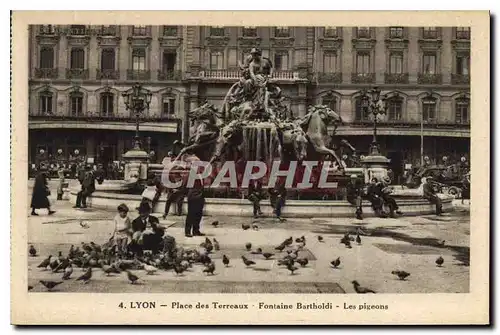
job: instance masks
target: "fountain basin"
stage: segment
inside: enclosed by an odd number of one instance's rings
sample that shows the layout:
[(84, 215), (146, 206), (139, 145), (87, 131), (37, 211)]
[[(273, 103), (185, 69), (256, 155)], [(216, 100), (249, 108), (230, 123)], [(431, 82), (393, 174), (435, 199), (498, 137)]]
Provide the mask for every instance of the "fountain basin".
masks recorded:
[[(355, 207), (344, 200), (324, 201), (292, 200), (287, 200), (286, 205), (283, 209), (283, 217), (292, 217), (309, 218), (316, 217), (354, 217)], [(236, 216), (249, 217), (253, 215), (253, 208), (251, 203), (246, 199), (211, 198), (207, 198), (204, 211), (204, 215), (215, 216)], [(89, 199), (88, 203), (92, 208), (96, 208), (114, 210), (123, 202), (132, 210), (138, 206), (141, 200), (141, 195), (113, 193), (109, 192), (95, 191)], [(395, 198), (402, 212), (407, 216), (413, 216), (431, 214), (435, 212), (435, 206), (431, 204), (420, 196), (416, 194), (398, 194)], [(443, 201), (443, 209), (448, 212), (453, 208), (452, 203), (453, 197), (446, 195), (440, 195)], [(266, 216), (272, 216), (272, 209), (268, 200), (261, 201), (261, 209)], [(164, 194), (161, 199), (154, 209), (154, 213), (163, 213), (165, 205), (166, 196)], [(373, 217), (374, 215), (369, 202), (363, 201), (364, 217)], [(70, 194), (70, 201), (75, 204), (78, 188), (72, 188)], [(187, 214), (187, 204), (185, 201), (183, 211)], [(171, 208), (171, 213), (175, 209)]]

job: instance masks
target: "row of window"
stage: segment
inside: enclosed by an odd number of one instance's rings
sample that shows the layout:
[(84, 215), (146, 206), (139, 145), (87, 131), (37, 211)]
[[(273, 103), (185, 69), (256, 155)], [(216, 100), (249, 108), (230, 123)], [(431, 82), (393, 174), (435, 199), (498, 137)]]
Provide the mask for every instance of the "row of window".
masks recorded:
[[(104, 92), (99, 95), (99, 115), (103, 117), (111, 117), (115, 115), (117, 111), (116, 100), (117, 96), (115, 94), (108, 92)], [(87, 114), (83, 111), (84, 102), (84, 95), (80, 92), (74, 92), (69, 95), (69, 116), (83, 116)], [(55, 100), (52, 92), (43, 92), (39, 94), (38, 104), (39, 114), (44, 115), (50, 115), (54, 114), (54, 104)], [(161, 116), (175, 116), (175, 111), (176, 99), (172, 96), (162, 96), (161, 111)]]
[[(99, 94), (99, 116), (108, 117), (115, 115), (116, 109), (115, 103), (116, 99), (115, 94), (108, 92)], [(401, 121), (403, 118), (403, 108), (404, 100), (400, 97), (395, 96), (386, 101), (387, 107), (387, 119), (391, 121)], [(455, 121), (458, 123), (470, 123), (470, 100), (467, 98), (460, 98), (455, 100)], [(426, 98), (422, 100), (422, 117), (424, 122), (435, 122), (437, 119), (437, 99), (433, 98)], [(69, 94), (69, 114), (72, 116), (84, 116), (83, 105), (84, 95), (79, 92)], [(54, 99), (52, 92), (44, 92), (39, 95), (39, 113), (43, 115), (53, 115)], [(172, 96), (162, 96), (161, 111), (162, 116), (171, 116), (175, 115), (175, 107), (176, 99)], [(355, 101), (355, 120), (362, 121), (369, 120), (369, 112), (362, 107), (362, 99), (358, 97)], [(321, 103), (328, 106), (334, 110), (338, 110), (339, 107), (337, 97), (324, 97)]]
[[(425, 51), (421, 57), (421, 74), (431, 75), (439, 73), (438, 68), (438, 51)], [(372, 54), (368, 51), (358, 51), (356, 54), (356, 63), (355, 65), (356, 73), (361, 74), (368, 74), (373, 73), (373, 63)], [(393, 74), (402, 74), (405, 72), (404, 61), (404, 52), (400, 51), (394, 51), (389, 53), (389, 58), (388, 73)], [(454, 60), (455, 62), (455, 69), (454, 73), (460, 75), (470, 75), (470, 52), (457, 52)], [(323, 53), (323, 73), (334, 73), (341, 72), (339, 67), (338, 56), (335, 51), (328, 51)]]
[[(422, 30), (422, 39), (439, 39), (439, 27), (424, 27)], [(455, 39), (460, 40), (470, 40), (470, 27), (455, 27)], [(97, 28), (97, 33), (101, 35), (107, 35), (116, 36), (118, 27), (116, 26), (104, 25)], [(132, 28), (132, 36), (149, 36), (149, 26), (145, 25), (134, 25)], [(324, 37), (331, 38), (336, 38), (340, 37), (342, 28), (338, 27), (324, 27)], [(356, 27), (356, 38), (373, 38), (371, 27)], [(404, 27), (389, 27), (389, 38), (394, 39), (400, 39), (404, 38)], [(70, 34), (75, 35), (88, 35), (89, 29), (84, 25), (70, 25)], [(218, 37), (225, 36), (226, 32), (224, 26), (211, 26), (209, 29), (210, 36)], [(274, 37), (290, 37), (290, 27), (274, 27)], [(253, 26), (246, 26), (242, 28), (242, 37), (257, 37), (257, 27)], [(162, 32), (163, 36), (178, 36), (178, 26), (162, 26)], [(52, 25), (42, 25), (40, 29), (40, 34), (50, 35), (56, 33), (56, 27)]]
[[(400, 97), (396, 96), (389, 99), (385, 102), (387, 109), (386, 119), (390, 121), (403, 121), (403, 112), (404, 100)], [(466, 98), (460, 98), (455, 100), (455, 122), (458, 123), (468, 124), (470, 121), (470, 99)], [(437, 99), (433, 98), (426, 98), (422, 100), (422, 120), (429, 123), (436, 122), (438, 116), (437, 103)], [(354, 116), (356, 121), (369, 121), (371, 116), (370, 116), (369, 111), (363, 108), (362, 99), (358, 97), (355, 101), (355, 114)], [(322, 104), (329, 106), (332, 110), (339, 110), (339, 102), (336, 97), (330, 96), (322, 99)]]

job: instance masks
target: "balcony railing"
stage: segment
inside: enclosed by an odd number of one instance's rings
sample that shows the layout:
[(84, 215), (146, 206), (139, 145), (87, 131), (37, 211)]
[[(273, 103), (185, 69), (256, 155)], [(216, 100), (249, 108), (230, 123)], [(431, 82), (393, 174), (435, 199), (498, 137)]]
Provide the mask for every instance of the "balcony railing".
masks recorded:
[(148, 70), (129, 70), (131, 69), (127, 70), (127, 80), (150, 80), (151, 76), (151, 72)]
[(409, 74), (407, 73), (385, 73), (385, 83), (390, 84), (408, 84), (409, 82)]
[[(101, 115), (97, 113), (84, 114), (78, 115), (55, 115), (41, 114), (37, 111), (30, 112), (29, 115), (30, 120), (34, 120), (67, 121), (76, 121), (99, 122), (114, 121), (130, 123), (135, 123), (135, 115), (131, 114), (127, 115)], [(176, 115), (141, 115), (139, 118), (140, 122), (144, 122), (173, 121), (178, 120), (178, 116), (177, 118)]]
[(456, 74), (452, 74), (451, 77), (452, 84), (461, 85), (470, 85), (470, 75)]
[(177, 81), (182, 79), (182, 75), (181, 71), (175, 70), (165, 70), (167, 71), (158, 70), (158, 77), (157, 77), (159, 81), (172, 80), (173, 80)]
[(375, 73), (352, 73), (351, 78), (352, 83), (363, 84), (370, 84), (375, 82)]
[[(451, 128), (470, 128), (470, 122), (464, 122), (442, 121), (433, 119), (435, 120), (424, 122), (424, 128), (442, 128), (446, 129)], [(420, 128), (421, 124), (420, 121), (406, 120), (381, 120), (377, 122), (377, 125), (381, 127), (388, 126), (386, 127), (401, 128)], [(353, 120), (353, 122), (349, 124), (349, 126), (356, 127), (364, 127), (369, 128), (373, 127), (373, 120)]]
[(440, 74), (431, 74), (419, 73), (418, 76), (418, 84), (441, 84), (442, 82), (442, 75)]
[(318, 82), (329, 83), (341, 83), (342, 81), (342, 73), (336, 72), (338, 73), (330, 73), (320, 72), (315, 76), (317, 76), (317, 80)]
[[(240, 79), (241, 75), (240, 70), (206, 70), (200, 72), (200, 77), (208, 79), (217, 80), (236, 80)], [(300, 79), (298, 72), (288, 71), (277, 71), (272, 74), (272, 79), (277, 80), (296, 80)]]
[(90, 35), (90, 29), (87, 27), (83, 26), (79, 26), (77, 27), (70, 27), (69, 33), (73, 36), (83, 36)]
[(71, 69), (67, 68), (66, 71), (66, 79), (80, 79), (85, 80), (89, 78), (89, 70), (87, 69)]
[(104, 69), (106, 70), (97, 69), (96, 72), (96, 78), (99, 79), (108, 79), (115, 80), (119, 79), (120, 75), (119, 70), (114, 70)]
[(116, 26), (101, 26), (97, 32), (98, 35), (101, 36), (116, 36), (118, 30)]
[(49, 79), (57, 79), (58, 75), (58, 69), (56, 68), (35, 68), (35, 76), (36, 78)]
[(58, 28), (53, 25), (44, 25), (40, 26), (38, 31), (39, 35), (56, 35), (58, 31), (57, 29)]

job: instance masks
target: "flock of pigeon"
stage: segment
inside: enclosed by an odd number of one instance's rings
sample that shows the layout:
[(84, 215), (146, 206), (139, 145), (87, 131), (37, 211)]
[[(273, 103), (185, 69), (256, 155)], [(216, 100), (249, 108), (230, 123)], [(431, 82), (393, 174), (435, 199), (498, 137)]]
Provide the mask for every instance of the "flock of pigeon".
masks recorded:
[[(49, 291), (68, 280), (72, 279), (73, 273), (73, 267), (79, 267), (85, 272), (74, 280), (87, 284), (92, 280), (93, 269), (98, 268), (108, 276), (125, 272), (129, 283), (134, 284), (142, 280), (131, 270), (144, 270), (146, 275), (155, 274), (159, 269), (166, 270), (173, 270), (178, 276), (198, 263), (204, 267), (202, 271), (208, 275), (215, 275), (216, 265), (210, 256), (213, 252), (221, 250), (219, 241), (215, 238), (211, 241), (207, 236), (204, 242), (200, 244), (200, 248), (187, 249), (179, 246), (172, 250), (166, 250), (154, 255), (146, 250), (142, 256), (128, 254), (123, 257), (117, 253), (116, 246), (109, 242), (99, 246), (93, 242), (87, 243), (82, 242), (80, 247), (71, 246), (65, 257), (60, 250), (57, 256), (48, 255), (37, 267), (45, 271), (49, 270), (56, 274), (62, 274), (61, 280), (40, 280), (39, 282)], [(285, 267), (293, 276), (299, 267), (306, 267), (310, 261), (306, 257), (300, 258), (299, 253), (306, 246), (306, 237), (295, 238), (295, 246), (293, 237), (288, 238), (274, 248), (275, 251), (285, 255), (277, 260), (278, 266)], [(360, 236), (365, 234), (359, 227), (356, 233), (356, 237), (351, 236), (351, 232), (346, 232), (339, 242), (349, 249), (352, 249), (352, 241), (361, 246), (362, 241)], [(252, 251), (252, 245), (249, 241), (245, 246), (246, 251), (254, 255), (260, 255), (266, 260), (272, 259), (276, 254), (271, 252), (264, 252), (261, 247)], [(373, 290), (362, 286), (354, 279), (352, 283), (357, 294), (377, 293)], [(401, 280), (406, 280), (410, 273), (400, 270), (390, 272)], [(257, 263), (243, 255), (241, 257), (243, 264), (248, 268)], [(332, 269), (338, 269), (341, 263), (340, 256), (330, 262)], [(31, 244), (28, 251), (31, 257), (37, 257), (37, 250)], [(229, 266), (230, 258), (223, 253), (222, 263), (225, 267)], [(251, 228), (258, 230), (256, 225), (243, 224), (241, 229), (246, 230)], [(439, 268), (443, 265), (444, 260), (441, 256), (434, 261)], [(324, 238), (320, 235), (316, 237), (319, 243), (324, 243)], [(217, 227), (219, 221), (213, 221), (212, 226)], [(34, 289), (32, 286), (28, 286), (28, 290)]]

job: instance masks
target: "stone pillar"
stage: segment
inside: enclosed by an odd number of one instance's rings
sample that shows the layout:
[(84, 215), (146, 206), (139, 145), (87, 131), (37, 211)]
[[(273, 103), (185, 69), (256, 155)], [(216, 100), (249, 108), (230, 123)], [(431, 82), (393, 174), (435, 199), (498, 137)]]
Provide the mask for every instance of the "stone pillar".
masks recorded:
[(157, 25), (155, 26), (151, 26), (151, 38), (152, 36), (151, 44), (149, 50), (151, 50), (150, 57), (150, 64), (151, 78), (153, 81), (157, 81), (158, 71), (160, 68), (161, 56), (162, 52), (160, 48), (159, 40), (158, 39), (159, 35), (159, 31), (161, 28), (161, 26)]
[(408, 37), (409, 41), (408, 50), (408, 61), (409, 83), (412, 84), (416, 84), (418, 79), (418, 74), (420, 71), (420, 64), (421, 54), (419, 48), (419, 36), (421, 28), (417, 27), (408, 27)]
[(385, 33), (386, 27), (375, 28), (376, 39), (375, 52), (374, 62), (375, 60), (375, 78), (377, 84), (384, 84), (385, 76), (385, 72), (390, 72), (386, 68), (385, 45)]
[(451, 76), (453, 65), (454, 60), (453, 58), (452, 45), (449, 41), (453, 39), (452, 33), (453, 27), (441, 27), (442, 35), (442, 40), (445, 41), (442, 45), (442, 52), (441, 63), (436, 65), (441, 69), (442, 77), (442, 84), (451, 84)]
[(57, 60), (58, 74), (58, 78), (61, 79), (65, 79), (66, 77), (66, 68), (69, 68), (68, 63), (69, 54), (68, 43), (66, 35), (62, 34), (60, 38), (59, 47), (58, 45), (57, 54), (58, 59)]
[(118, 49), (119, 55), (118, 64), (118, 68), (120, 72), (120, 80), (127, 80), (127, 71), (129, 67), (130, 47), (128, 41), (129, 32), (129, 28), (128, 24), (123, 26), (119, 26), (121, 30), (121, 37), (120, 44)]
[(342, 30), (342, 35), (344, 43), (343, 47), (342, 58), (342, 64), (341, 66), (343, 83), (351, 83), (351, 73), (355, 71), (353, 64), (353, 45), (352, 47), (353, 29), (350, 27), (344, 27)]

